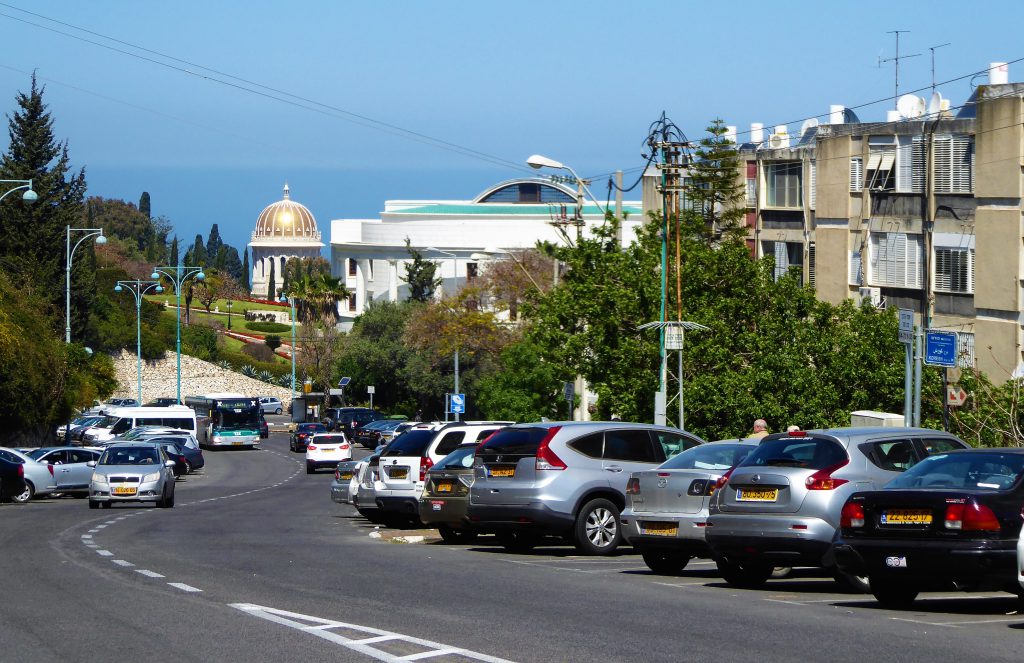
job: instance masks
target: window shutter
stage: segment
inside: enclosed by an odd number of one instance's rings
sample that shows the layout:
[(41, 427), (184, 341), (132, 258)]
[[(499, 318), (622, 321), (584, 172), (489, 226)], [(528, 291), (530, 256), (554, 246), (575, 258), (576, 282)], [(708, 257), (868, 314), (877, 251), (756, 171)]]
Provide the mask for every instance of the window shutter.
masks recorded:
[(913, 140), (912, 153), (912, 191), (916, 193), (923, 193), (925, 189), (926, 157), (925, 148), (925, 139), (921, 136), (915, 136)]
[(815, 242), (809, 242), (808, 247), (808, 283), (813, 289), (815, 286)]
[(913, 137), (907, 136), (898, 136), (897, 155), (897, 166), (896, 189), (899, 192), (913, 192), (912, 179), (912, 163)]
[(951, 137), (947, 135), (945, 136), (935, 136), (933, 144), (933, 166), (935, 189), (936, 193), (947, 193), (951, 192), (952, 181), (951, 172), (952, 159), (951, 156)]
[[(975, 249), (970, 249), (969, 252), (970, 285), (970, 292), (972, 293), (976, 292), (975, 285), (975, 273), (976, 275), (975, 266)], [(972, 346), (972, 353), (973, 351), (973, 344)]]
[(816, 162), (811, 160), (809, 167), (809, 208), (813, 210), (816, 205)]
[(863, 188), (863, 158), (858, 156), (859, 157), (852, 157), (850, 161), (850, 192), (860, 192)]
[(862, 256), (860, 251), (849, 251), (849, 284), (858, 286), (863, 285), (862, 262)]
[(951, 138), (950, 193), (971, 193), (973, 189), (973, 177), (974, 147), (972, 137), (965, 135), (956, 135)]
[(950, 290), (951, 286), (950, 270), (951, 250), (943, 248), (935, 248), (935, 281), (934, 286), (936, 290), (945, 291)]

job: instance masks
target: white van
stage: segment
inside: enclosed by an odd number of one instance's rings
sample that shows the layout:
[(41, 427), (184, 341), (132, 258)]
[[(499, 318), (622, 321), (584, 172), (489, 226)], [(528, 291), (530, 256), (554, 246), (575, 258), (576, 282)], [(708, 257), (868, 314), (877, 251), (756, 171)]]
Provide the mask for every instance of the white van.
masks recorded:
[(83, 446), (89, 446), (110, 440), (136, 427), (145, 425), (164, 426), (196, 433), (196, 416), (194, 410), (184, 405), (173, 405), (165, 407), (118, 407), (108, 409), (104, 420), (84, 433)]

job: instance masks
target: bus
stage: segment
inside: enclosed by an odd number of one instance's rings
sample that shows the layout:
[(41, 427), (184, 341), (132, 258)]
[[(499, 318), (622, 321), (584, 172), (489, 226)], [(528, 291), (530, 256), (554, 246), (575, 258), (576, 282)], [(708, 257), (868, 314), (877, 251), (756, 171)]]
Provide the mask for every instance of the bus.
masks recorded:
[(258, 398), (250, 397), (235, 393), (212, 393), (204, 395), (187, 397), (184, 403), (195, 411), (197, 420), (196, 435), (201, 446), (210, 448), (239, 447), (257, 448), (260, 443), (260, 407)]

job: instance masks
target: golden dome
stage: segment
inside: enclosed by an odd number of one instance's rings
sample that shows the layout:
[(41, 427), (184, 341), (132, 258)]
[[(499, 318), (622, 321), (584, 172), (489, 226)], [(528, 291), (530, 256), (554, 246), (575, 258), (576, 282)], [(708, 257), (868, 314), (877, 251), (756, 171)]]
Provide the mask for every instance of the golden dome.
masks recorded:
[(309, 240), (319, 241), (321, 234), (318, 230), (315, 219), (310, 211), (305, 206), (290, 199), (290, 190), (286, 182), (283, 191), (283, 199), (268, 206), (260, 213), (252, 236), (253, 240), (263, 238)]

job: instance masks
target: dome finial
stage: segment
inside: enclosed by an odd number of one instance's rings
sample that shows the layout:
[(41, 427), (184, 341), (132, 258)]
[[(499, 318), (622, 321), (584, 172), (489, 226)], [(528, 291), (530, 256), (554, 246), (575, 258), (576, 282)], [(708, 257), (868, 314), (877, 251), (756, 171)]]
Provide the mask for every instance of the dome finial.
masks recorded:
[(283, 189), (283, 196), (285, 200), (291, 199), (290, 198), (290, 189), (287, 183), (288, 182), (286, 182)]

